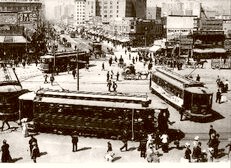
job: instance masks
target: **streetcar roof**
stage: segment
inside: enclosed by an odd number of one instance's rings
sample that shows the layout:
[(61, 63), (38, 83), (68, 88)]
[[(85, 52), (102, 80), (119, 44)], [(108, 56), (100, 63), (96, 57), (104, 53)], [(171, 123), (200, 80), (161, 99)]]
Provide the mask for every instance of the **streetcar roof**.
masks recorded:
[(35, 102), (48, 103), (60, 104), (73, 105), (89, 106), (102, 107), (122, 108), (129, 109), (150, 109), (145, 107), (144, 106), (143, 108), (141, 104), (129, 103), (118, 102), (102, 101), (86, 100), (72, 99), (58, 98), (47, 97), (43, 97), (36, 100), (35, 101)]
[(57, 92), (47, 91), (42, 94), (44, 95), (52, 95), (57, 96), (74, 97), (80, 97), (87, 98), (89, 97), (93, 99), (99, 98), (99, 99), (103, 98), (102, 99), (106, 98), (104, 99), (110, 99), (114, 100), (118, 99), (119, 100), (136, 101), (145, 101), (145, 102), (149, 100), (150, 100), (150, 99), (143, 96), (144, 97), (138, 96), (140, 97), (122, 95), (124, 96), (116, 95), (110, 95), (95, 93), (91, 92), (93, 93), (83, 93), (79, 92), (81, 93), (76, 92), (71, 93), (65, 92)]
[(29, 100), (33, 101), (36, 95), (34, 92), (29, 92), (24, 94), (20, 96), (19, 95), (19, 100)]
[(185, 88), (185, 90), (191, 93), (198, 94), (213, 94), (212, 91), (211, 91), (208, 89), (204, 87), (188, 87), (190, 88)]
[(169, 69), (161, 67), (162, 68), (157, 68), (156, 70), (161, 73), (162, 73), (170, 78), (171, 78), (179, 82), (180, 83), (188, 85), (191, 84), (191, 85), (195, 84), (198, 85), (202, 85), (200, 86), (205, 85), (201, 82), (195, 81), (192, 79), (187, 78)]
[(2, 93), (6, 93), (17, 92), (22, 90), (22, 87), (21, 86), (16, 84), (14, 85), (8, 84), (10, 85), (1, 85), (0, 88), (0, 92)]
[(167, 76), (164, 74), (161, 73), (157, 71), (153, 73), (155, 74), (153, 75), (155, 75), (164, 80), (165, 81), (166, 81), (174, 86), (178, 87), (179, 89), (183, 89), (183, 83), (176, 80), (172, 78)]
[(45, 55), (40, 57), (42, 59), (49, 59), (55, 57), (51, 55)]

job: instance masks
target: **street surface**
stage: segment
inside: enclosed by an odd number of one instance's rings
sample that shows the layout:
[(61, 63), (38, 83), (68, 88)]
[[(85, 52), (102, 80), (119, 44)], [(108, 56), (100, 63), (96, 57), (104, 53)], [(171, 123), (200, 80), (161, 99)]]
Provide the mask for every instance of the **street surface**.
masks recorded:
[[(139, 157), (140, 153), (137, 150), (139, 143), (130, 141), (128, 142), (129, 151), (125, 152), (120, 152), (119, 149), (122, 145), (121, 141), (115, 140), (101, 139), (86, 137), (80, 137), (78, 145), (79, 151), (74, 153), (72, 151), (71, 137), (62, 135), (50, 134), (42, 133), (36, 136), (42, 156), (37, 159), (37, 163), (106, 163), (104, 158), (107, 148), (107, 141), (111, 141), (113, 150), (116, 155), (115, 163), (148, 163), (145, 159)], [(229, 101), (221, 104), (213, 103), (213, 109), (219, 113), (222, 117), (221, 118), (209, 123), (201, 123), (189, 121), (180, 121), (180, 113), (170, 106), (169, 105), (170, 117), (170, 121), (174, 121), (175, 123), (169, 127), (172, 129), (179, 129), (185, 134), (185, 138), (181, 140), (180, 144), (184, 146), (185, 142), (190, 142), (192, 145), (193, 139), (197, 134), (199, 136), (202, 143), (202, 149), (207, 149), (208, 136), (209, 126), (212, 124), (214, 128), (220, 135), (220, 140), (221, 142), (219, 148), (223, 150), (223, 154), (227, 151), (226, 144), (228, 144), (228, 140), (231, 136), (231, 124), (230, 126), (231, 116), (230, 110), (231, 108), (231, 91), (225, 94)], [(89, 70), (84, 69), (80, 69), (80, 90), (85, 91), (97, 91), (106, 92), (108, 91), (106, 79), (106, 72), (113, 70), (115, 75), (118, 71), (120, 74), (117, 91), (125, 93), (147, 94), (152, 99), (157, 99), (161, 101), (158, 97), (150, 93), (149, 86), (149, 79), (135, 80), (124, 80), (122, 74), (122, 69), (119, 68), (115, 62), (110, 67), (108, 63), (108, 57), (90, 61)], [(73, 91), (77, 89), (77, 82), (70, 73), (65, 72), (55, 76), (55, 85), (51, 87), (51, 84), (44, 84), (44, 78), (42, 73), (33, 63), (24, 69), (21, 67), (16, 67), (16, 71), (24, 89), (28, 89), (32, 91), (36, 91), (40, 88), (65, 89), (71, 90)], [(0, 140), (6, 139), (10, 145), (10, 150), (12, 157), (18, 163), (33, 163), (29, 156), (29, 148), (28, 144), (29, 138), (24, 138), (21, 132), (21, 128), (16, 123), (10, 122), (11, 126), (15, 126), (15, 130), (6, 130), (0, 133)], [(217, 75), (220, 75), (221, 79), (231, 79), (230, 70), (225, 70), (211, 69), (209, 63), (206, 63), (206, 68), (195, 70), (193, 74), (194, 79), (198, 73), (201, 77), (201, 81), (205, 82), (212, 91), (216, 92), (216, 82)], [(169, 145), (171, 150), (167, 153), (163, 153), (161, 149), (157, 150), (160, 152), (160, 163), (179, 163), (184, 154), (184, 150), (176, 149), (173, 143)], [(127, 54), (120, 47), (115, 54), (118, 59), (122, 55), (127, 65), (131, 63)], [(137, 71), (147, 70), (147, 64), (145, 68), (142, 62), (137, 62), (135, 65)], [(225, 154), (220, 158), (215, 160), (215, 162), (226, 162), (225, 167), (231, 163), (229, 163), (226, 155)], [(184, 69), (180, 71), (174, 70), (184, 75), (188, 74), (194, 69)], [(102, 61), (105, 65), (105, 70), (102, 72)], [(134, 52), (130, 54), (135, 57), (137, 53)]]

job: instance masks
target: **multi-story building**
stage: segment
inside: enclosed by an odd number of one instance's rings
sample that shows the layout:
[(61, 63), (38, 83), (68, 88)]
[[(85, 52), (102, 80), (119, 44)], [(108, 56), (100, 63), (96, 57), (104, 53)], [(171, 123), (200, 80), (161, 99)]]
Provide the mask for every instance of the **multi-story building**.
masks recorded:
[(219, 19), (202, 19), (201, 22), (200, 29), (205, 31), (206, 30), (223, 30), (223, 20)]
[(82, 25), (85, 24), (85, 20), (86, 6), (87, 3), (86, 0), (75, 0), (76, 11), (75, 12), (74, 17), (76, 21), (77, 26), (78, 25)]
[(144, 19), (146, 18), (146, 0), (96, 0), (96, 14), (101, 17), (103, 22), (109, 22), (110, 20), (114, 20), (115, 18), (134, 17)]
[(98, 12), (100, 11), (96, 11), (96, 5), (97, 1), (95, 0), (87, 0), (85, 4), (85, 20), (86, 24), (88, 22), (92, 22), (94, 18), (95, 16), (96, 18), (97, 12), (100, 13)]
[(62, 14), (63, 12), (62, 5), (58, 5), (54, 7), (54, 16), (56, 21), (60, 22), (61, 20)]
[(162, 3), (162, 15), (167, 15), (165, 16), (172, 15), (183, 15), (184, 13), (184, 8), (183, 10), (184, 5), (185, 4), (179, 1), (173, 0), (172, 0)]
[(155, 7), (151, 6), (147, 6), (149, 5), (147, 3), (146, 18), (147, 19), (161, 20), (161, 8), (156, 6)]

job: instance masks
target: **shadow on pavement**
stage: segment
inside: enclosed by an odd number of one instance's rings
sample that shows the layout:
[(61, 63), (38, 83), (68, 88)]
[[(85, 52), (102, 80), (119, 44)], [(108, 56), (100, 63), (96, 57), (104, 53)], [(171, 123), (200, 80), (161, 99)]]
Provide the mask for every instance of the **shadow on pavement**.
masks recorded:
[(167, 135), (168, 133), (170, 143), (171, 142), (176, 140), (180, 140), (184, 138), (185, 136), (185, 132), (184, 134), (181, 130), (177, 129), (169, 129)]
[(12, 163), (14, 163), (18, 161), (24, 159), (21, 157), (17, 158), (13, 158), (11, 162)]
[(118, 156), (114, 158), (113, 158), (112, 162), (114, 162), (122, 158), (120, 157), (122, 156)]
[(49, 153), (45, 152), (40, 152), (40, 156), (47, 155)]
[(136, 147), (131, 147), (127, 150), (129, 151), (133, 151), (137, 149)]
[(208, 123), (213, 122), (217, 120), (219, 120), (225, 118), (224, 116), (223, 116), (219, 113), (214, 110), (211, 111), (212, 115), (207, 117), (201, 118), (199, 117), (191, 118), (191, 121), (203, 123)]
[(91, 147), (85, 147), (78, 149), (77, 152), (80, 151), (92, 149)]

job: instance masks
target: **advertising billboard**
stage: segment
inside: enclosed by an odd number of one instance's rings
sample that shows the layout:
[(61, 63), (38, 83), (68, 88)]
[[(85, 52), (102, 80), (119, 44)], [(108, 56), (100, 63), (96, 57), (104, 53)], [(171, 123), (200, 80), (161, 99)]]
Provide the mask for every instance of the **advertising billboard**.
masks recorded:
[(16, 25), (18, 20), (17, 19), (17, 13), (9, 13), (5, 12), (7, 13), (0, 13), (0, 25)]

